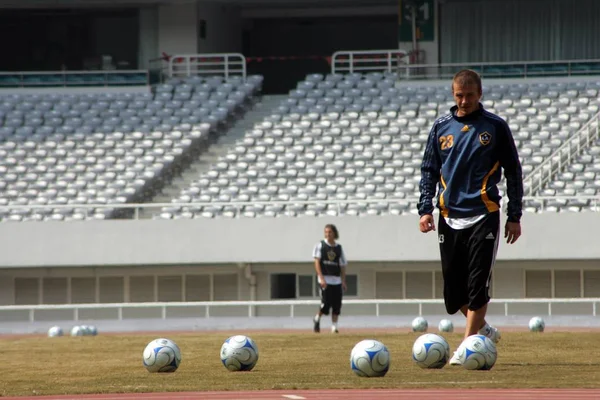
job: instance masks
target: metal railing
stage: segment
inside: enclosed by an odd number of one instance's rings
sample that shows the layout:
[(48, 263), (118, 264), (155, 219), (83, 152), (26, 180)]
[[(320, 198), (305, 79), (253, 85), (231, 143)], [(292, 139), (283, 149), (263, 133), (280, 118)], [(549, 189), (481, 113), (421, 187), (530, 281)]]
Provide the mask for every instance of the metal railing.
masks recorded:
[(215, 76), (213, 75), (228, 77), (234, 75), (240, 75), (245, 78), (247, 74), (246, 59), (244, 55), (237, 53), (216, 53), (212, 54), (179, 54), (171, 56), (168, 62), (168, 75), (171, 77), (181, 77), (198, 75)]
[(583, 76), (600, 75), (600, 59), (588, 59), (584, 60), (531, 61), (491, 62), (446, 63), (438, 64), (432, 64), (404, 63), (399, 65), (398, 76), (402, 79), (412, 79), (416, 80), (431, 79), (451, 79), (455, 73), (462, 69), (472, 69), (476, 71), (484, 78), (524, 78), (568, 76)]
[(100, 70), (98, 71), (45, 71), (23, 72), (0, 72), (0, 88), (63, 87), (92, 86), (140, 86), (149, 84), (149, 74), (147, 70)]
[[(104, 310), (115, 311), (116, 320), (125, 320), (123, 310), (128, 311), (134, 309), (159, 309), (161, 320), (180, 316), (169, 316), (169, 309), (175, 309), (179, 311), (183, 308), (204, 307), (204, 315), (194, 315), (195, 318), (203, 317), (208, 319), (216, 314), (213, 309), (224, 308), (241, 307), (247, 309), (243, 314), (239, 313), (236, 317), (257, 317), (257, 307), (287, 307), (289, 311), (278, 316), (295, 318), (299, 307), (306, 306), (317, 307), (321, 300), (314, 300), (281, 300), (259, 301), (224, 301), (127, 303), (35, 305), (18, 305), (0, 306), (0, 313), (4, 314), (8, 312), (27, 312), (27, 320), (32, 323), (39, 320), (35, 317), (40, 311), (57, 310), (67, 310), (71, 312), (71, 320), (76, 321), (81, 320), (80, 314), (82, 310)], [(564, 305), (577, 303), (590, 305), (589, 316), (596, 317), (600, 298), (514, 298), (512, 299), (491, 299), (490, 303), (490, 314), (499, 314), (491, 309), (496, 305), (500, 305), (504, 316), (509, 316), (517, 314), (523, 315), (522, 309), (524, 304), (542, 304), (546, 306), (547, 316), (557, 315), (553, 310), (554, 305)], [(343, 301), (345, 306), (374, 306), (372, 317), (376, 317), (394, 315), (387, 311), (382, 313), (381, 306), (388, 305), (413, 305), (417, 308), (414, 313), (410, 314), (404, 309), (403, 315), (411, 316), (415, 315), (434, 315), (430, 310), (425, 314), (424, 307), (428, 305), (438, 306), (440, 309), (439, 313), (443, 313), (444, 304), (442, 299), (348, 299)], [(348, 307), (345, 315), (352, 315), (352, 310)], [(48, 321), (48, 317), (46, 314), (41, 320)], [(365, 316), (364, 310), (361, 310), (360, 315)], [(540, 309), (536, 309), (536, 314), (540, 313)], [(227, 316), (232, 316), (229, 312)], [(55, 315), (54, 320), (58, 320)]]
[(400, 67), (409, 63), (410, 61), (409, 53), (404, 50), (396, 49), (394, 50), (349, 51), (339, 51), (334, 53), (332, 57), (331, 68), (332, 73), (374, 72), (382, 72), (397, 73)]
[[(360, 200), (298, 200), (280, 201), (200, 202), (144, 203), (87, 204), (61, 204), (39, 205), (0, 205), (0, 212), (23, 210), (51, 210), (56, 213), (62, 210), (133, 210), (129, 219), (140, 219), (141, 212), (147, 210), (157, 210), (156, 217), (160, 214), (161, 209), (165, 208), (176, 212), (183, 211), (200, 212), (204, 207), (211, 208), (219, 208), (228, 207), (234, 212), (233, 217), (246, 217), (244, 213), (248, 207), (277, 205), (282, 206), (308, 206), (313, 205), (336, 206), (333, 210), (329, 206), (328, 211), (336, 211), (338, 215), (352, 215), (346, 212), (347, 206), (359, 204), (364, 205), (374, 204), (387, 205), (400, 203), (407, 205), (407, 211), (403, 215), (416, 211), (417, 197), (408, 197), (406, 198), (370, 199)], [(540, 211), (544, 211), (549, 207), (548, 203), (562, 202), (566, 204), (573, 202), (586, 202), (591, 211), (600, 212), (600, 195), (592, 196), (525, 196), (523, 199), (524, 207), (534, 203)], [(504, 211), (506, 208), (507, 200), (506, 195), (502, 205)], [(326, 211), (320, 211), (318, 215), (325, 215)]]
[[(600, 212), (600, 195), (593, 196), (585, 195), (580, 196), (524, 196), (523, 201), (524, 207), (535, 207), (541, 212), (548, 211), (549, 207), (559, 204), (563, 207), (567, 207), (575, 204), (586, 203), (590, 211)], [(506, 208), (506, 200), (502, 205), (504, 211)]]
[(598, 112), (582, 127), (574, 134), (570, 137), (545, 160), (534, 169), (525, 180), (528, 195), (533, 196), (557, 175), (577, 157), (595, 141), (600, 138), (600, 112)]

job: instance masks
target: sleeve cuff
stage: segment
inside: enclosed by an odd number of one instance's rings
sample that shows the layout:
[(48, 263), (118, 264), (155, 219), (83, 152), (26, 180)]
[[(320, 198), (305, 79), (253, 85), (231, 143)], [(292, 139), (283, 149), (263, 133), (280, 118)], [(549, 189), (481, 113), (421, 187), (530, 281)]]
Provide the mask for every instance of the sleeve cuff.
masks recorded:
[(512, 216), (508, 216), (507, 221), (507, 222), (511, 222), (520, 223), (520, 217)]

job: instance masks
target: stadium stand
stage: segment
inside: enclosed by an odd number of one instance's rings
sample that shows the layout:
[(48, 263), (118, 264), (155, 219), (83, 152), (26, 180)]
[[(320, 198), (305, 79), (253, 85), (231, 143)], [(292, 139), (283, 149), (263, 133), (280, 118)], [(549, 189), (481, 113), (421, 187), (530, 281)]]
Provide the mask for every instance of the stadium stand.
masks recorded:
[[(344, 215), (399, 215), (416, 212), (422, 152), (432, 123), (454, 104), (447, 81), (420, 80), (418, 72), (432, 73), (422, 67), (406, 72), (397, 51), (386, 51), (382, 62), (390, 69), (398, 68), (399, 73), (371, 71), (374, 55), (369, 54), (366, 67), (342, 53), (333, 56), (332, 74), (310, 74), (206, 172), (202, 173), (173, 198), (180, 186), (165, 196), (173, 204), (152, 215), (156, 219)], [(217, 60), (192, 55), (169, 58), (167, 71), (171, 78), (146, 93), (23, 94), (0, 95), (0, 208), (1, 221), (102, 219), (131, 217), (135, 210), (124, 205), (150, 202), (208, 146), (206, 139), (226, 130), (248, 107), (262, 87), (262, 76), (246, 77), (244, 56), (230, 53)], [(567, 80), (525, 78), (524, 73), (536, 76), (565, 75), (564, 64), (525, 64), (513, 78), (511, 70), (516, 65), (475, 65), (486, 76), (483, 106), (505, 118), (512, 129), (521, 155), (528, 196), (538, 196), (525, 202), (526, 212), (596, 210), (600, 182), (595, 177), (600, 168), (596, 156), (600, 151), (598, 135), (588, 134), (585, 144), (579, 137), (585, 128), (598, 123), (600, 81), (593, 79), (596, 63), (567, 64), (567, 72), (575, 71), (579, 78)], [(20, 88), (47, 87), (125, 86), (148, 83), (147, 72), (110, 71), (99, 73), (22, 73), (0, 74), (0, 86)], [(562, 161), (549, 166), (559, 150), (576, 141), (577, 151), (559, 154)], [(504, 78), (492, 81), (496, 73)]]
[[(453, 102), (448, 83), (399, 83), (394, 74), (353, 72), (346, 74), (310, 75), (296, 87), (273, 113), (247, 133), (244, 138), (209, 171), (201, 175), (172, 202), (178, 204), (164, 208), (157, 218), (233, 217), (239, 214), (248, 217), (347, 215), (377, 215), (415, 213), (422, 153), (431, 126), (435, 119), (447, 113)], [(487, 109), (504, 117), (513, 131), (523, 164), (524, 177), (528, 175), (599, 111), (599, 81), (545, 82), (529, 83), (523, 79), (485, 85), (483, 104)], [(598, 147), (593, 147), (558, 180), (535, 194), (596, 194), (600, 187), (594, 179), (598, 164), (592, 157), (598, 153)], [(589, 201), (568, 204), (570, 212), (591, 209)], [(539, 212), (542, 204), (534, 201), (526, 203), (526, 211)], [(213, 203), (205, 206), (179, 206), (183, 203)], [(587, 173), (571, 182), (575, 170)], [(557, 211), (563, 203), (552, 204), (549, 210)]]
[[(44, 206), (36, 209), (21, 207), (9, 210), (0, 209), (0, 218), (4, 221), (105, 219), (125, 216), (122, 212), (109, 208), (76, 208), (84, 204), (119, 204), (147, 200), (200, 150), (204, 141), (245, 108), (260, 89), (263, 78), (259, 76), (247, 77), (233, 76), (226, 80), (222, 77), (197, 77), (175, 78), (157, 86), (152, 92), (142, 93), (36, 94), (22, 94), (0, 95), (0, 206)], [(52, 209), (51, 205), (73, 205), (73, 207)]]

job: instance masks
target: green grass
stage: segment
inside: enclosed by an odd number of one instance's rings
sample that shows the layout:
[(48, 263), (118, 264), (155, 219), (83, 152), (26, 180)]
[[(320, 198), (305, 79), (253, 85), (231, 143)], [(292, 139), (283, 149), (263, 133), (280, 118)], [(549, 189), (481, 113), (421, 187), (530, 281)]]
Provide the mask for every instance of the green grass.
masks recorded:
[[(492, 371), (467, 371), (459, 367), (447, 366), (440, 370), (424, 370), (416, 366), (411, 359), (412, 344), (419, 334), (402, 332), (387, 333), (342, 333), (338, 335), (305, 333), (254, 333), (250, 335), (259, 346), (260, 359), (252, 372), (228, 372), (220, 362), (219, 353), (222, 342), (230, 333), (213, 333), (137, 335), (110, 335), (91, 337), (64, 337), (58, 338), (32, 337), (0, 339), (3, 360), (0, 364), (0, 396), (27, 395), (175, 391), (346, 388), (443, 388), (447, 387), (478, 388), (600, 388), (600, 362), (596, 354), (600, 344), (600, 335), (595, 333), (546, 332), (542, 334), (505, 332), (498, 346), (498, 360)], [(391, 368), (384, 378), (358, 378), (349, 368), (349, 354), (355, 343), (367, 337), (382, 341), (391, 352)], [(182, 363), (174, 374), (150, 374), (142, 366), (142, 352), (148, 342), (159, 337), (168, 337), (178, 344), (182, 352)], [(444, 334), (453, 351), (461, 341), (461, 333)]]

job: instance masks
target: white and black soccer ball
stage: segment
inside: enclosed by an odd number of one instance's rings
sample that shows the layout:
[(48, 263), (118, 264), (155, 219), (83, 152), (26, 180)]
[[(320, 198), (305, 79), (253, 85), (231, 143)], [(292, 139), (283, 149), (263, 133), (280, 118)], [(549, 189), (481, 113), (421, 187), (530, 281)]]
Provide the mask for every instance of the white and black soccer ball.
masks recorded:
[(412, 322), (412, 328), (413, 332), (426, 332), (428, 328), (428, 323), (426, 319), (422, 317), (416, 317)]
[(497, 350), (494, 342), (487, 337), (486, 336), (477, 334), (469, 336), (462, 342), (457, 351), (459, 359), (464, 369), (471, 370), (490, 370), (495, 365), (497, 358)]
[(363, 340), (355, 345), (351, 352), (350, 359), (351, 370), (357, 375), (361, 377), (381, 377), (385, 376), (389, 369), (391, 360), (389, 351), (385, 345), (377, 340), (367, 339), (368, 340)]
[(226, 339), (221, 348), (220, 353), (220, 357), (223, 364), (229, 371), (251, 371), (257, 363), (259, 358), (259, 353), (257, 345), (250, 337), (242, 335), (236, 335)]
[(438, 327), (439, 331), (441, 332), (445, 332), (450, 333), (454, 331), (454, 327), (452, 321), (451, 321), (447, 319), (442, 319), (439, 324)]
[(63, 329), (58, 326), (52, 326), (48, 331), (48, 337), (58, 337), (63, 336)]
[(545, 324), (544, 320), (540, 317), (537, 316), (530, 319), (529, 324), (529, 330), (532, 332), (543, 332), (545, 329)]
[(428, 333), (423, 335), (422, 335), (414, 342), (412, 350), (412, 358), (419, 367), (423, 368), (440, 369), (444, 367), (448, 361), (450, 356), (450, 350), (448, 342), (442, 336), (432, 333)]
[(173, 372), (177, 370), (181, 362), (181, 352), (176, 343), (169, 339), (163, 338), (158, 338), (149, 343), (143, 351), (143, 365), (148, 371), (153, 373), (160, 372)]
[(85, 335), (85, 331), (83, 330), (81, 326), (73, 326), (70, 332), (71, 336), (83, 336)]

